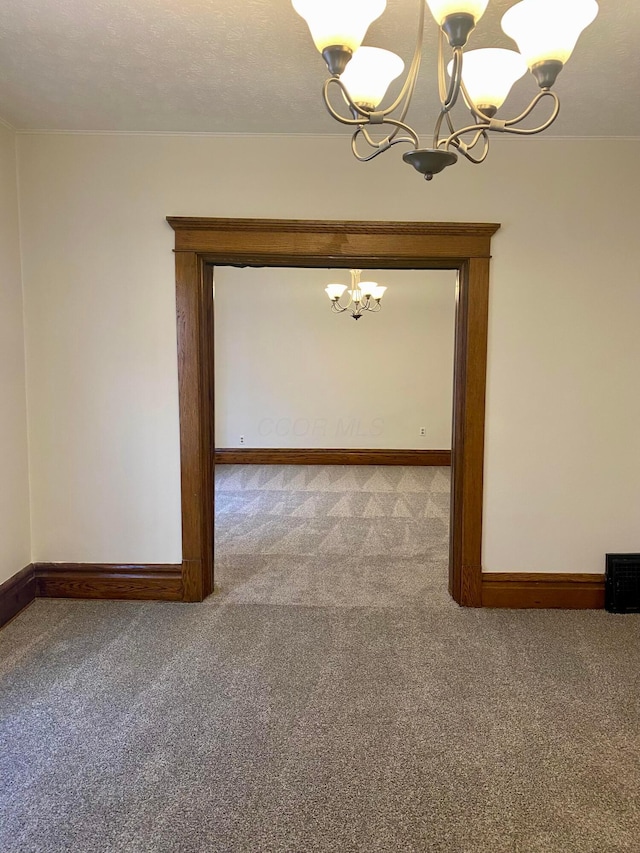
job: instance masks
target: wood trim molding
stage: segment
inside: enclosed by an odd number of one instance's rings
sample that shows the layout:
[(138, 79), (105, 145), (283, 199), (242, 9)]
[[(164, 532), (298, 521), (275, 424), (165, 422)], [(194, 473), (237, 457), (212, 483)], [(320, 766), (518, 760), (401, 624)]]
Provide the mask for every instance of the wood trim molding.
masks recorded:
[(484, 445), (489, 284), (489, 258), (470, 259), (460, 266), (456, 316), (454, 364), (451, 511), (450, 534), (449, 590), (453, 598), (464, 606), (482, 606), (481, 565), (482, 544)]
[[(182, 583), (183, 566), (177, 565), (160, 565), (38, 563), (27, 566), (0, 586), (0, 628), (7, 624), (36, 598), (124, 599), (178, 601), (183, 600)], [(482, 606), (490, 608), (587, 609), (600, 609), (604, 608), (605, 586), (604, 574), (508, 573), (484, 573), (481, 578)]]
[(35, 593), (37, 597), (57, 598), (114, 599), (181, 601), (183, 597), (182, 565), (129, 564), (55, 563), (35, 563), (34, 567), (35, 573)]
[(36, 591), (34, 566), (30, 564), (0, 585), (0, 628), (6, 624), (14, 618), (35, 599)]
[(604, 608), (605, 588), (604, 575), (594, 574), (514, 573), (484, 573), (482, 577), (482, 603), (483, 607), (520, 609), (527, 608), (598, 609)]
[(239, 264), (265, 266), (325, 267), (329, 264), (338, 267), (360, 266), (382, 268), (455, 268), (469, 258), (490, 257), (491, 236), (500, 228), (498, 224), (395, 222), (265, 220), (167, 217), (167, 221), (175, 231), (175, 252), (197, 253), (213, 264)]
[(453, 421), (451, 537), (449, 588), (454, 600), (465, 606), (482, 606), (481, 554), (488, 301), (491, 239), (499, 224), (396, 222), (267, 220), (167, 217), (175, 235), (182, 500), (183, 561), (183, 598), (190, 601), (201, 600), (213, 590), (213, 468), (215, 464), (214, 419), (213, 326), (214, 296), (211, 284), (213, 265), (413, 269), (458, 269)]
[(161, 564), (34, 563), (27, 566), (0, 586), (0, 628), (9, 622), (38, 597), (47, 598), (114, 599), (183, 601), (183, 565)]
[(176, 253), (176, 292), (180, 433), (182, 531), (183, 581), (183, 601), (201, 601), (213, 591), (214, 481), (214, 383), (213, 268), (195, 253)]
[(448, 467), (451, 463), (451, 450), (414, 450), (348, 449), (232, 448), (216, 448), (215, 453), (215, 464), (229, 464), (338, 465), (387, 465), (410, 466), (433, 466)]
[(482, 237), (490, 239), (500, 228), (500, 224), (490, 223), (476, 223), (405, 221), (401, 222), (349, 220), (345, 221), (261, 219), (185, 217), (176, 217), (168, 216), (167, 221), (175, 231), (246, 231), (262, 233), (275, 231), (301, 233), (322, 233), (335, 234), (336, 232), (369, 234), (374, 228), (377, 234), (395, 235), (399, 232), (418, 235)]

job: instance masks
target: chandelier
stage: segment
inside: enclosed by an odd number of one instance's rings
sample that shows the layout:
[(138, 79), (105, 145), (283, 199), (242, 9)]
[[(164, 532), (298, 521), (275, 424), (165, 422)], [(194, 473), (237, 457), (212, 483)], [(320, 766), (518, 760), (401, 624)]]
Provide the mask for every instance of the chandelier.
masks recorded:
[(347, 285), (337, 284), (330, 284), (324, 289), (331, 302), (331, 309), (336, 313), (342, 313), (351, 309), (351, 316), (356, 320), (360, 319), (364, 312), (378, 313), (381, 309), (381, 300), (387, 288), (379, 285), (375, 282), (360, 282), (362, 270), (358, 269), (351, 269), (351, 287), (348, 291), (348, 301), (341, 301), (344, 294), (347, 289)]
[[(463, 51), (490, 0), (425, 0), (439, 28), (438, 83), (441, 108), (435, 124), (431, 147), (421, 149), (419, 136), (405, 121), (416, 85), (424, 41), (425, 1), (419, 0), (419, 19), (415, 50), (405, 79), (395, 102), (381, 110), (380, 106), (390, 84), (404, 72), (404, 60), (388, 50), (361, 46), (368, 27), (386, 9), (386, 0), (292, 0), (294, 9), (307, 21), (314, 43), (322, 55), (331, 75), (323, 86), (323, 102), (334, 120), (353, 127), (352, 152), (359, 161), (369, 161), (398, 143), (412, 146), (402, 157), (428, 180), (457, 161), (460, 154), (477, 165), (487, 159), (490, 132), (531, 135), (547, 130), (559, 115), (559, 99), (552, 87), (576, 45), (580, 33), (598, 16), (597, 0), (522, 0), (507, 10), (502, 19), (502, 30), (515, 41), (520, 51), (492, 48)], [(526, 73), (528, 67), (540, 88), (523, 113), (509, 120), (497, 115), (515, 82)], [(537, 127), (520, 127), (543, 99), (550, 101), (550, 115)], [(451, 113), (461, 94), (472, 121), (456, 130)], [(349, 115), (342, 115), (329, 96), (336, 88), (342, 96), (341, 111), (348, 107)], [(387, 134), (381, 139), (374, 139), (372, 129)], [(446, 65), (447, 41), (453, 55)]]

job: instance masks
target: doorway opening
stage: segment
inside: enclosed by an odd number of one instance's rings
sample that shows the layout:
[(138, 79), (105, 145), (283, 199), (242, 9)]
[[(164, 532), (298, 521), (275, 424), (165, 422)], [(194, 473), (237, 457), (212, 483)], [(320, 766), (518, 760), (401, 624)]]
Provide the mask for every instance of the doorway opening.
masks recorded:
[(306, 267), (312, 268), (457, 269), (453, 407), (451, 515), (449, 562), (449, 593), (463, 606), (482, 606), (482, 516), (485, 392), (490, 242), (498, 224), (315, 222), (290, 220), (246, 220), (171, 218), (167, 219), (175, 232), (182, 506), (183, 562), (182, 566), (183, 600), (200, 601), (212, 592), (214, 581), (214, 477), (215, 455), (214, 427), (213, 266)]
[(362, 270), (362, 279), (388, 287), (379, 311), (362, 313), (355, 323), (348, 310), (336, 317), (324, 289), (329, 283), (350, 283), (348, 269), (214, 267), (215, 342), (215, 558), (217, 587), (235, 602), (307, 605), (406, 605), (446, 594), (450, 504), (450, 475), (456, 273), (450, 270)]

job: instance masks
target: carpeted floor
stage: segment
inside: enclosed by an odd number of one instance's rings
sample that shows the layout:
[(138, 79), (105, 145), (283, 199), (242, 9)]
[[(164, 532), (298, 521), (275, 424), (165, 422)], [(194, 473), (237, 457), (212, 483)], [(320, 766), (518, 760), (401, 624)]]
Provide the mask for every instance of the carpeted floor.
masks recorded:
[(0, 853), (135, 853), (298, 853), (427, 851), (431, 853), (613, 853), (640, 850), (639, 619), (599, 612), (461, 610), (446, 596), (447, 469), (223, 467), (217, 470), (217, 565), (222, 592), (202, 605), (116, 602), (38, 601), (0, 633)]

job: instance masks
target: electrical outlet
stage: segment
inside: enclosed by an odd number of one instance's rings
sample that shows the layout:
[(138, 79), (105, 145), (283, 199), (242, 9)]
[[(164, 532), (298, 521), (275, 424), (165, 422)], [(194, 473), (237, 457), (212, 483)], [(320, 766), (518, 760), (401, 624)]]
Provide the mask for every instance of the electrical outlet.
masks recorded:
[(239, 441), (240, 445), (244, 445), (245, 439), (244, 435), (240, 435)]
[(420, 436), (426, 436), (426, 428), (424, 427), (420, 427)]

